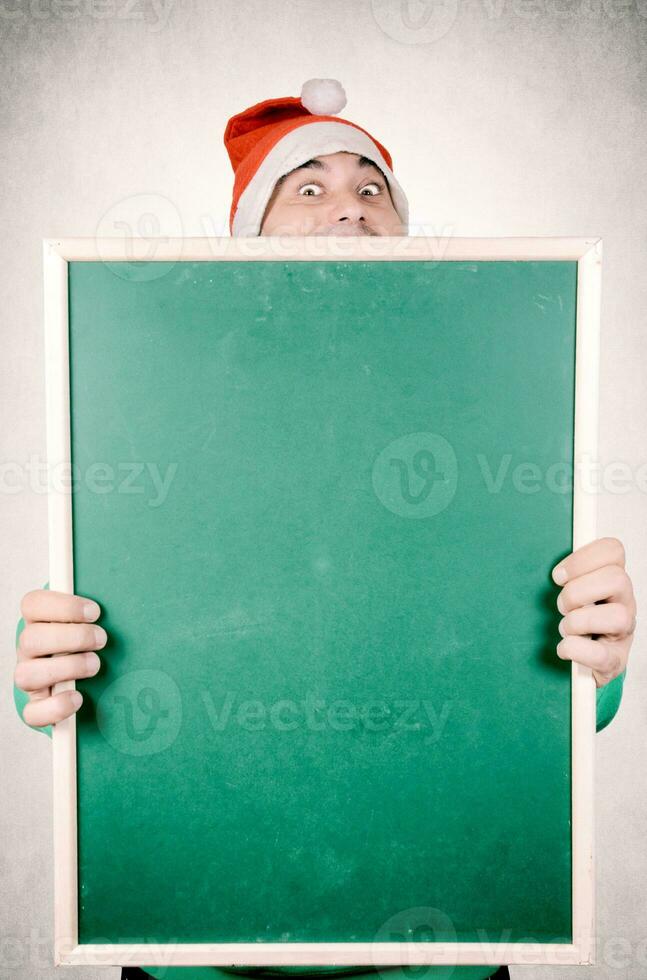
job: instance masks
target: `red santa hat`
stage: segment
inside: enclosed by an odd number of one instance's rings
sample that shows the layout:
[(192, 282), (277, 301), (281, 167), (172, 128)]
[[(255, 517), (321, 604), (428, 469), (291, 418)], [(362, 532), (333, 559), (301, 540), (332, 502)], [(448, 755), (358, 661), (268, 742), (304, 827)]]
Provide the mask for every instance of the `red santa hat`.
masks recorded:
[(392, 159), (385, 147), (360, 126), (336, 116), (346, 105), (346, 95), (339, 81), (332, 79), (312, 79), (304, 83), (300, 98), (290, 97), (270, 99), (254, 105), (229, 119), (224, 136), (224, 141), (235, 175), (229, 223), (231, 236), (259, 236), (263, 216), (277, 179), (316, 156), (346, 151), (367, 157), (381, 169), (387, 179), (394, 205), (406, 234), (408, 223), (408, 203), (403, 190), (392, 172)]

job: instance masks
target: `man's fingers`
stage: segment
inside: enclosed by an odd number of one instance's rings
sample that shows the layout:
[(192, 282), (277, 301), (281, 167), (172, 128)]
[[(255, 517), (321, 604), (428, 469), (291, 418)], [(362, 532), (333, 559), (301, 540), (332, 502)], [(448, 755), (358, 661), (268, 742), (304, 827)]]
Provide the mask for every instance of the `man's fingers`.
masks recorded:
[(625, 552), (623, 544), (617, 537), (603, 537), (589, 543), (577, 549), (558, 563), (552, 571), (552, 576), (556, 584), (563, 585), (572, 579), (608, 565), (617, 565), (621, 568), (625, 568)]
[(101, 611), (99, 605), (93, 600), (81, 596), (68, 594), (49, 590), (34, 590), (26, 594), (21, 601), (21, 614), (26, 624), (30, 622), (59, 622), (63, 623), (86, 622), (92, 622), (98, 618)]
[(83, 700), (81, 693), (71, 689), (52, 696), (35, 698), (33, 696), (23, 709), (23, 720), (29, 725), (40, 727), (58, 723), (76, 712)]
[(586, 605), (573, 610), (566, 615), (559, 623), (559, 630), (562, 636), (573, 635), (605, 635), (617, 638), (626, 636), (633, 632), (635, 624), (635, 617), (631, 607), (621, 603), (611, 602), (607, 603)]
[(47, 656), (51, 654), (70, 653), (101, 649), (107, 641), (107, 635), (103, 627), (78, 623), (54, 623), (34, 622), (26, 625), (19, 637), (18, 659)]
[(630, 605), (633, 601), (633, 591), (631, 580), (625, 570), (618, 565), (612, 564), (580, 576), (566, 583), (557, 598), (557, 608), (564, 615), (577, 607), (598, 602), (611, 601)]
[(95, 652), (86, 652), (53, 657), (41, 657), (26, 659), (19, 661), (14, 672), (14, 684), (23, 691), (38, 692), (62, 681), (85, 678), (93, 676), (98, 672), (101, 663), (100, 659)]
[(563, 639), (557, 644), (556, 651), (560, 658), (575, 661), (591, 668), (596, 676), (596, 683), (600, 680), (602, 684), (598, 683), (599, 687), (621, 673), (624, 665), (620, 653), (614, 649), (612, 644), (608, 644), (600, 640), (595, 640), (582, 636), (573, 635)]

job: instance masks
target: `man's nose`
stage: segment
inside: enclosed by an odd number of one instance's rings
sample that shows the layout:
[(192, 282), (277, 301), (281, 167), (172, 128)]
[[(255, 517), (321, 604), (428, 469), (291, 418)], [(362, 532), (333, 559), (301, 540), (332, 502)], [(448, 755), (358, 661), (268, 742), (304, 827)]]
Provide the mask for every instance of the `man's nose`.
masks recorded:
[(334, 202), (331, 209), (330, 218), (332, 222), (353, 221), (365, 221), (366, 219), (364, 202), (355, 195), (345, 195)]

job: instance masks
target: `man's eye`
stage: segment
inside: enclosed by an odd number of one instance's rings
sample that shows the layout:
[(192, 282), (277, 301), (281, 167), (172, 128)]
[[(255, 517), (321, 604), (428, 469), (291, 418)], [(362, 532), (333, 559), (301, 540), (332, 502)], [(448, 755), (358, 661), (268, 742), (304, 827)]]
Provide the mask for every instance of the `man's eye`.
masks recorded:
[(366, 190), (372, 188), (376, 188), (375, 192), (364, 196), (375, 196), (380, 193), (381, 185), (374, 183), (366, 185), (361, 189), (360, 193), (362, 193)]
[[(311, 189), (316, 188), (319, 193), (320, 189), (319, 185), (313, 183), (305, 184), (298, 188), (298, 193), (301, 194), (301, 192)], [(318, 196), (318, 192), (317, 194), (311, 194), (307, 196)], [(305, 196), (307, 195), (302, 195)]]

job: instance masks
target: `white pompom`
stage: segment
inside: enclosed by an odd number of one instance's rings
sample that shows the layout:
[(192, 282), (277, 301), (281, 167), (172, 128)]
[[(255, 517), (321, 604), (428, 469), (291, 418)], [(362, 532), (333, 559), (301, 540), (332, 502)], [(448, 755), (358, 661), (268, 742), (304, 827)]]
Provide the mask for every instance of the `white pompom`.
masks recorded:
[(340, 82), (334, 79), (319, 79), (315, 78), (304, 82), (301, 93), (301, 103), (310, 112), (317, 115), (335, 115), (343, 109), (347, 101), (344, 90)]

